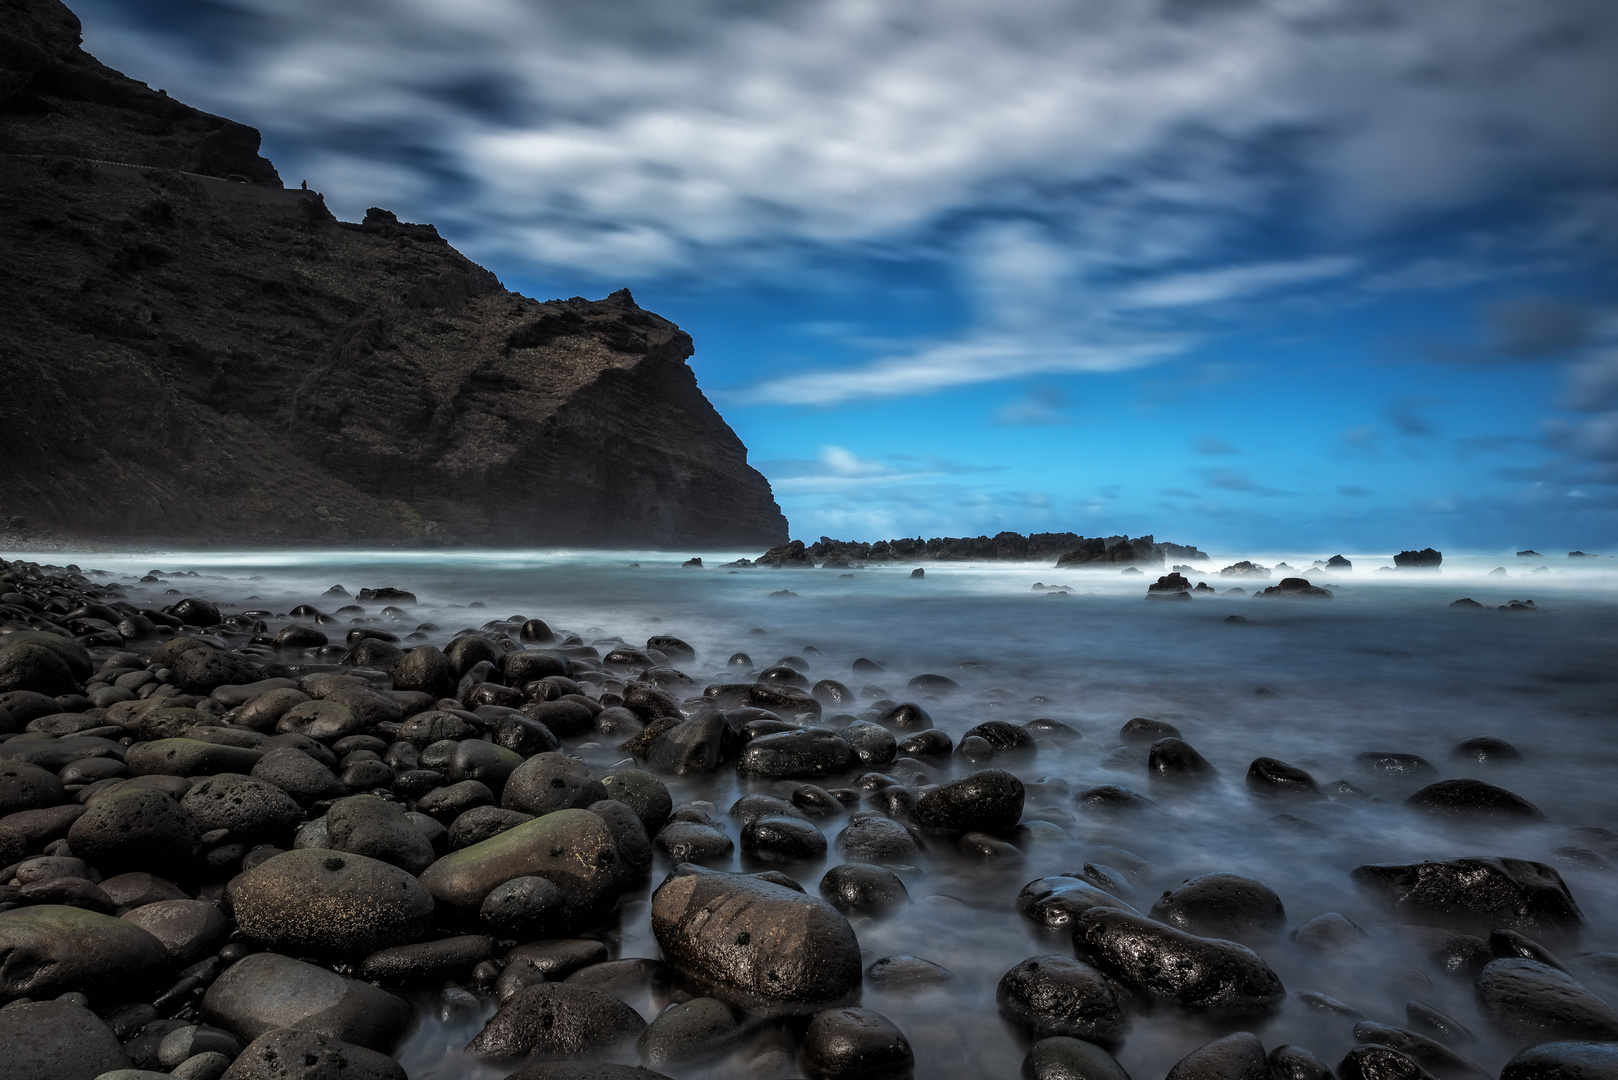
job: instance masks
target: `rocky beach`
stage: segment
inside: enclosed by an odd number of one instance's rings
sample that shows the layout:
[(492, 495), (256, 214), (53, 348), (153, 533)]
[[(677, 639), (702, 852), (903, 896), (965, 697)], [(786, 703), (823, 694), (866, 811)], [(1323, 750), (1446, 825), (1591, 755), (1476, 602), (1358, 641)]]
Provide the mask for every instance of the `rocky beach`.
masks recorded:
[(831, 566), (797, 574), (654, 555), (85, 555), (82, 565), (0, 564), (0, 890), (0, 1039), (12, 1077), (231, 1078), (1009, 1077), (1341, 1080), (1608, 1077), (1618, 1036), (1618, 958), (1609, 745), (1613, 583), (1604, 568), (1557, 559), (1491, 576), (1483, 561), (1450, 559), (1440, 571), (1313, 571), (1332, 599), (1214, 583), (1178, 605), (1151, 604), (1141, 573), (1044, 564)]

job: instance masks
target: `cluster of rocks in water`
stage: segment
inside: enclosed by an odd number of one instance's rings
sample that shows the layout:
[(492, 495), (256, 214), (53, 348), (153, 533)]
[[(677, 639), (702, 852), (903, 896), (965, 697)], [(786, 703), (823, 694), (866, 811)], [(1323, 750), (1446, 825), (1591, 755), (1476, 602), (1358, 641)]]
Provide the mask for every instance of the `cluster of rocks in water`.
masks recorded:
[(743, 560), (744, 564), (777, 568), (847, 568), (864, 563), (926, 560), (949, 561), (1032, 561), (1055, 558), (1057, 566), (1100, 565), (1163, 565), (1166, 559), (1207, 559), (1209, 555), (1192, 546), (1156, 541), (1150, 534), (1132, 539), (1124, 535), (1087, 538), (1071, 532), (1022, 534), (1004, 531), (994, 536), (963, 537), (901, 538), (872, 542), (837, 540), (823, 536), (811, 545), (795, 540), (772, 548), (755, 561)]
[[(434, 625), (410, 626), (410, 593), (366, 589), (360, 599), (391, 614), (379, 620), (335, 586), (324, 598), (339, 608), (230, 613), (192, 595), (154, 609), (76, 570), (0, 562), (0, 993), (0, 1074), (50, 1080), (402, 1080), (395, 1052), (424, 1000), (442, 1018), (490, 1016), (463, 1052), (524, 1079), (640, 1080), (740, 1061), (741, 1075), (870, 1078), (910, 1076), (916, 1059), (904, 1031), (860, 1000), (863, 987), (926, 989), (953, 978), (939, 963), (904, 954), (864, 961), (855, 927), (900, 913), (911, 900), (899, 870), (962, 859), (1014, 868), (1075, 814), (1138, 815), (1219, 775), (1172, 723), (1130, 719), (1102, 766), (1141, 774), (1156, 799), (1110, 783), (1076, 792), (1060, 777), (1019, 778), (1042, 746), (1080, 738), (1059, 720), (985, 721), (952, 740), (919, 703), (806, 675), (802, 656), (757, 671), (744, 653), (728, 661), (745, 679), (699, 686), (678, 668), (697, 656), (679, 637), (589, 643), (536, 619), (500, 619), (433, 646)], [(1029, 882), (1014, 898), (1023, 919), (1071, 947), (1017, 962), (994, 988), (1000, 1014), (1026, 1041), (1029, 1080), (1129, 1080), (1113, 1055), (1140, 1016), (1175, 1009), (1216, 1037), (1173, 1066), (1170, 1080), (1330, 1080), (1334, 1072), (1304, 1046), (1265, 1046), (1250, 1031), (1289, 996), (1264, 953), (1280, 939), (1322, 955), (1356, 948), (1367, 933), (1341, 914), (1325, 913), (1291, 929), (1279, 896), (1250, 876), (1210, 872), (1140, 902), (1150, 863), (1115, 847), (1106, 859)], [(1607, 1080), (1618, 1075), (1618, 1012), (1585, 986), (1562, 954), (1585, 918), (1554, 866), (1516, 858), (1475, 857), (1357, 868), (1354, 881), (1425, 932), (1431, 965), (1472, 985), (1488, 1038), (1513, 1053), (1501, 1080)], [(1337, 1080), (1466, 1080), (1487, 1075), (1465, 1056), (1471, 1036), (1460, 1020), (1414, 1001), (1405, 1028), (1360, 1021)], [(1394, 752), (1361, 754), (1360, 768), (1425, 784), (1406, 801), (1412, 813), (1489, 824), (1543, 823), (1545, 815), (1521, 796), (1479, 779), (1446, 779), (1424, 758)], [(1283, 760), (1257, 758), (1244, 779), (1254, 796), (1288, 806), (1367, 797), (1347, 779), (1325, 784)], [(601, 930), (647, 891), (658, 957), (612, 957)], [(733, 772), (753, 787), (725, 811), (708, 801), (675, 802), (664, 780)], [(1518, 755), (1501, 739), (1475, 738), (1454, 748), (1458, 762), (1492, 764)], [(570, 750), (618, 744), (637, 764), (596, 772)], [(959, 689), (947, 676), (917, 675), (905, 690), (926, 701)], [(839, 857), (812, 890), (791, 874), (834, 853)], [(1608, 865), (1592, 847), (1564, 847), (1557, 857), (1583, 866)], [(1618, 834), (1587, 827), (1580, 837), (1618, 855)], [(630, 1002), (650, 992), (661, 1006), (649, 1020)], [(721, 872), (737, 846), (750, 873)], [(880, 679), (882, 667), (861, 659), (853, 675)], [(1325, 1011), (1349, 1007), (1307, 990)]]

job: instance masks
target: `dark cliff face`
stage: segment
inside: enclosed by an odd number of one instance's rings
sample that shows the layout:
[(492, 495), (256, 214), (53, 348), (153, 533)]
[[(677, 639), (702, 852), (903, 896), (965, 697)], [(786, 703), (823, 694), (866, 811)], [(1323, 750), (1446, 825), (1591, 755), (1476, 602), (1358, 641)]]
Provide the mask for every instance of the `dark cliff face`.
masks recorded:
[(130, 538), (668, 546), (779, 544), (788, 530), (765, 479), (746, 464), (746, 449), (702, 394), (688, 365), (691, 337), (620, 292), (605, 299), (540, 302), (509, 292), (425, 225), (404, 224), (375, 209), (361, 225), (336, 222), (316, 193), (283, 190), (252, 129), (190, 109), (103, 67), (78, 48), (78, 21), (54, 0), (0, 0), (0, 328), (0, 512), (69, 535)]

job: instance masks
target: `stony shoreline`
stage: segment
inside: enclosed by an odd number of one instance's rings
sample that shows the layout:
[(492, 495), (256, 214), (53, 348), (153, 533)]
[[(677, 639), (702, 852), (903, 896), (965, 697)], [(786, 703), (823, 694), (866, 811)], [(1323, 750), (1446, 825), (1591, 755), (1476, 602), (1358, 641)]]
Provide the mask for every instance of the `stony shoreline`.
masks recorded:
[[(1149, 1019), (1182, 1015), (1211, 1038), (1168, 1073), (1175, 1080), (1329, 1080), (1332, 1071), (1306, 1046), (1265, 1044), (1250, 1031), (1293, 1000), (1274, 957), (1301, 952), (1325, 964), (1359, 949), (1368, 932), (1336, 912), (1292, 925), (1269, 886), (1234, 872), (1203, 873), (1150, 900), (1152, 864), (1118, 845), (1073, 869), (1027, 880), (1023, 860), (1081, 833), (1084, 815), (1120, 821), (1210, 783), (1215, 770), (1171, 722), (1138, 718), (1124, 725), (1105, 767), (1139, 772), (1152, 797), (1112, 783), (1078, 790), (1037, 767), (1039, 755), (1080, 737), (1062, 721), (985, 719), (951, 737), (928, 713), (962, 691), (944, 674), (920, 673), (901, 686), (871, 660), (855, 661), (850, 682), (810, 677), (802, 655), (764, 666), (738, 651), (718, 682), (693, 681), (697, 653), (676, 635), (590, 641), (536, 618), (500, 618), (461, 632), (420, 620), (415, 596), (397, 589), (330, 590), (284, 612), (187, 594), (184, 574), (116, 584), (97, 572), (0, 561), (0, 1000), (0, 1051), (41, 1079), (399, 1080), (406, 1072), (394, 1055), (413, 1025), (471, 1025), (455, 1067), (526, 1080), (710, 1075), (829, 1080), (910, 1075), (920, 1032), (861, 1002), (945, 991), (988, 1000), (1027, 1048), (1022, 1073), (1033, 1080), (1126, 1080), (1113, 1054)], [(1582, 982), (1608, 962), (1568, 951), (1586, 916), (1550, 862), (1479, 857), (1358, 868), (1359, 887), (1420, 915), (1429, 969), (1473, 986), (1476, 1016), (1411, 1005), (1404, 1026), (1360, 1022), (1338, 1080), (1454, 1080), (1484, 1074), (1468, 1055), (1504, 1060), (1503, 1080), (1609, 1077), (1618, 1066), (1618, 1012)], [(983, 866), (1008, 913), (1050, 944), (978, 990), (963, 985), (976, 960), (862, 953), (860, 940), (917, 905), (905, 879)], [(1476, 779), (1446, 779), (1421, 757), (1367, 754), (1366, 774), (1420, 779), (1409, 812), (1539, 828), (1545, 815), (1512, 791)], [(1261, 756), (1245, 775), (1251, 796), (1280, 808), (1358, 804), (1367, 792)], [(1594, 866), (1618, 856), (1618, 834), (1587, 827), (1556, 858)], [(614, 945), (631, 910), (650, 922), (651, 955), (620, 956)], [(1518, 754), (1501, 739), (1474, 738), (1454, 750), (1478, 767)], [(676, 791), (726, 791), (733, 776), (745, 792), (727, 806)], [(739, 850), (747, 873), (713, 871)], [(825, 859), (819, 884), (799, 877)]]

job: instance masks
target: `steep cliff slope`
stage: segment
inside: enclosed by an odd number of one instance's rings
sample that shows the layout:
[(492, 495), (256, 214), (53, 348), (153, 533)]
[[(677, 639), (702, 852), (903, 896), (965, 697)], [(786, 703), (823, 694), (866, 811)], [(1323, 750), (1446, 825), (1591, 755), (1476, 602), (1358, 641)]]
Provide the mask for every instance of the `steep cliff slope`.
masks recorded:
[(688, 365), (691, 338), (620, 291), (605, 299), (540, 302), (506, 291), (491, 273), (457, 253), (434, 230), (374, 209), (361, 224), (338, 223), (317, 193), (283, 189), (253, 129), (194, 110), (104, 67), (80, 50), (78, 20), (55, 0), (0, 0), (0, 473), (0, 513), (69, 535), (134, 538), (670, 546), (779, 544), (788, 530), (765, 479), (746, 464), (746, 449), (703, 396)]

